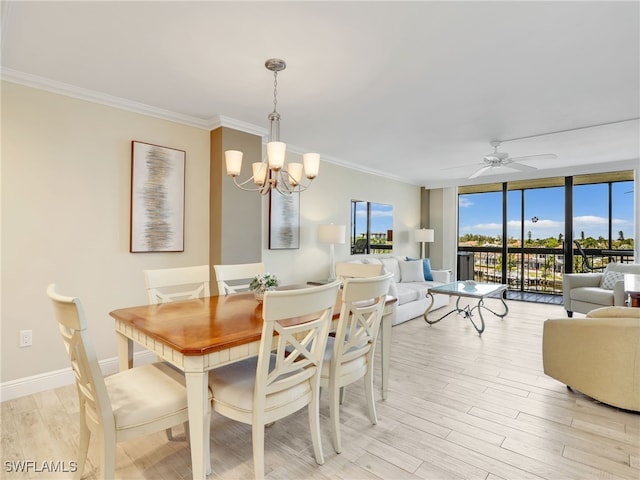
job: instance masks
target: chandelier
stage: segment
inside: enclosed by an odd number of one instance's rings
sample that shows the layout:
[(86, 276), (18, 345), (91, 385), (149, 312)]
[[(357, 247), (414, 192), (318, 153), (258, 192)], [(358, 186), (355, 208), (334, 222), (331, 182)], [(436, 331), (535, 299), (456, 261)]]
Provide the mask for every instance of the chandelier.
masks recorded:
[[(239, 183), (237, 178), (241, 172), (243, 152), (236, 150), (225, 150), (226, 174), (231, 176), (236, 186), (245, 191), (256, 191), (263, 195), (273, 190), (285, 195), (303, 191), (309, 187), (310, 183), (318, 174), (320, 157), (317, 153), (303, 153), (303, 163), (290, 162), (285, 164), (286, 143), (280, 142), (279, 136), (280, 126), (280, 115), (277, 111), (277, 74), (286, 68), (286, 61), (279, 59), (268, 59), (265, 63), (266, 69), (274, 73), (274, 109), (268, 116), (270, 125), (269, 136), (269, 141), (266, 146), (266, 157), (260, 162), (252, 163), (252, 177)], [(303, 172), (309, 181), (306, 185), (300, 184)], [(255, 185), (247, 186), (251, 181)]]

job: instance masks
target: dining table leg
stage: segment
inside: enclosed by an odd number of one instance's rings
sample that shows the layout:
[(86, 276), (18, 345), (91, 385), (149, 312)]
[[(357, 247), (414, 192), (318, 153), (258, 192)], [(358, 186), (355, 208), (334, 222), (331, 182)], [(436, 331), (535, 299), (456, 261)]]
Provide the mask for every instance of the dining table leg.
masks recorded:
[(190, 371), (185, 364), (185, 373), (187, 392), (189, 426), (193, 479), (196, 480), (205, 479), (207, 474), (211, 474), (211, 466), (209, 449), (210, 415), (208, 389), (208, 374), (204, 371)]
[(124, 371), (128, 369), (133, 368), (133, 341), (124, 335), (116, 331), (116, 339), (118, 355), (119, 369), (120, 371)]

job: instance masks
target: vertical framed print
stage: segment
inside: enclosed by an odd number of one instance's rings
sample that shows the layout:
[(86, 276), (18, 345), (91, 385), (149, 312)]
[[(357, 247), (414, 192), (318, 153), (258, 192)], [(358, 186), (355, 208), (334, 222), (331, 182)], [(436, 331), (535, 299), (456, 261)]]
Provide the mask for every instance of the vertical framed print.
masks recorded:
[(275, 190), (271, 190), (270, 194), (269, 213), (269, 249), (298, 249), (300, 245), (300, 198), (299, 193), (294, 193), (290, 195), (284, 195)]
[(184, 205), (185, 183), (185, 151), (149, 144), (132, 140), (131, 201), (130, 230), (130, 252), (184, 252)]

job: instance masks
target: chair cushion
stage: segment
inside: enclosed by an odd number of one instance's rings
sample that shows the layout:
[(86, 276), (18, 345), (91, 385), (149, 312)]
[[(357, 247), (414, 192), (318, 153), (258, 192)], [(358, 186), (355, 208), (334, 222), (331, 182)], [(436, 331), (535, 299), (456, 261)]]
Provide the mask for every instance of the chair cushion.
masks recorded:
[[(256, 378), (257, 361), (258, 357), (253, 357), (245, 360), (212, 370), (209, 374), (209, 385), (213, 392), (214, 402), (222, 403), (248, 413), (253, 410), (254, 390)], [(311, 390), (310, 382), (304, 382), (294, 388), (284, 390), (268, 396), (266, 400), (265, 411), (281, 407), (308, 394)], [(276, 356), (272, 356), (270, 369), (274, 364)]]
[(578, 287), (580, 288), (575, 288), (570, 291), (570, 296), (572, 301), (576, 301), (605, 306), (614, 304), (614, 299), (613, 290), (609, 290), (598, 287)]
[[(321, 378), (326, 381), (330, 375), (330, 369), (334, 346), (335, 344), (335, 337), (328, 337), (327, 344), (324, 355), (321, 373)], [(341, 372), (342, 375), (348, 375), (366, 365), (366, 356), (359, 356), (353, 360), (342, 365)]]
[(187, 410), (187, 399), (184, 376), (165, 362), (158, 362), (122, 371), (105, 378), (105, 383), (112, 406), (115, 421), (116, 429), (123, 429), (151, 422), (159, 418)]

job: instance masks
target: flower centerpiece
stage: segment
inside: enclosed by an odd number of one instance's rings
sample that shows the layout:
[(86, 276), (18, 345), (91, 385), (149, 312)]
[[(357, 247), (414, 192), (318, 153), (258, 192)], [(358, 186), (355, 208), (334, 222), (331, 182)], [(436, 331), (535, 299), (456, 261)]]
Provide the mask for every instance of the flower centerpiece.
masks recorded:
[(249, 290), (254, 291), (254, 296), (258, 302), (262, 302), (263, 297), (265, 291), (275, 289), (279, 285), (277, 277), (270, 273), (266, 272), (257, 275), (253, 278), (249, 286)]

